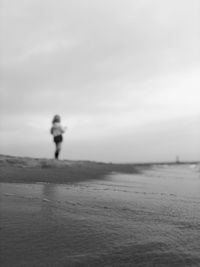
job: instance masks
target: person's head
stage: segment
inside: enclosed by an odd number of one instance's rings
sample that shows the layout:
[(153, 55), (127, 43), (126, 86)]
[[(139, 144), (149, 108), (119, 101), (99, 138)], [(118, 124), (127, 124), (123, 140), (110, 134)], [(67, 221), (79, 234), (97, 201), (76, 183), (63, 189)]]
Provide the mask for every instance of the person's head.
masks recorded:
[(55, 115), (53, 118), (52, 123), (60, 122), (61, 120), (61, 119), (60, 115)]

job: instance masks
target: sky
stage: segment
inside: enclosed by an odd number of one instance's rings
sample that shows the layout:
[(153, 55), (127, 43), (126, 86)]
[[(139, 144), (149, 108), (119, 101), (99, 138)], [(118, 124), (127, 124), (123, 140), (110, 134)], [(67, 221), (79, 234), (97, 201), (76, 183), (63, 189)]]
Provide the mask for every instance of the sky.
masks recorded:
[(0, 33), (0, 153), (10, 155), (52, 158), (54, 151), (54, 145), (49, 131), (54, 114), (61, 114), (63, 125), (68, 127), (64, 140), (61, 158), (115, 162), (174, 161), (177, 155), (182, 160), (200, 160), (200, 12), (200, 0), (194, 0), (47, 0), (1, 0)]

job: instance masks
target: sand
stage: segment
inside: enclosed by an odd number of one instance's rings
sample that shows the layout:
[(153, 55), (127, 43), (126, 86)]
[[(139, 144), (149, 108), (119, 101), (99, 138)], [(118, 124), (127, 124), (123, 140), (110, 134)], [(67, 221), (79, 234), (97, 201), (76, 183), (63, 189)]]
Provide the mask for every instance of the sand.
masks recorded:
[(1, 255), (1, 266), (100, 266), (200, 266), (200, 173), (198, 164), (171, 164), (131, 165), (65, 161), (59, 162), (38, 159), (17, 158), (0, 156), (0, 193), (1, 231), (0, 235)]

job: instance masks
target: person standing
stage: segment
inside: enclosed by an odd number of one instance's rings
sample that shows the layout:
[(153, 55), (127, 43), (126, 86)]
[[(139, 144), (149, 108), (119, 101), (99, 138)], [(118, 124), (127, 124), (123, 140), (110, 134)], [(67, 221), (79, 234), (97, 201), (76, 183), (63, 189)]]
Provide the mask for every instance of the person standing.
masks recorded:
[(59, 159), (59, 155), (60, 153), (63, 140), (63, 134), (66, 130), (68, 128), (61, 126), (61, 119), (60, 115), (55, 115), (53, 118), (52, 122), (52, 126), (50, 130), (50, 132), (53, 136), (53, 140), (55, 144), (55, 153), (54, 155), (55, 159)]

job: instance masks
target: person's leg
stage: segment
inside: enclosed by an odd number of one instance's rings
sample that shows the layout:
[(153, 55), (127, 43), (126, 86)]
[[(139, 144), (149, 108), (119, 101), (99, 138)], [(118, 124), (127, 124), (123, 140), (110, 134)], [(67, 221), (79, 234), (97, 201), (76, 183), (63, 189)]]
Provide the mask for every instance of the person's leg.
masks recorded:
[(56, 145), (56, 149), (54, 155), (56, 160), (57, 158), (58, 160), (58, 154), (57, 147), (57, 143)]
[(58, 145), (58, 156), (59, 156), (61, 149), (61, 142), (59, 142)]
[(59, 154), (61, 150), (61, 142), (57, 143), (56, 144), (56, 148), (55, 155), (55, 159), (58, 159), (59, 158)]

